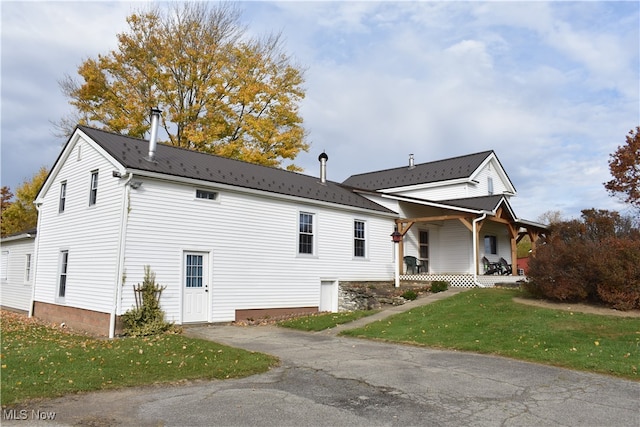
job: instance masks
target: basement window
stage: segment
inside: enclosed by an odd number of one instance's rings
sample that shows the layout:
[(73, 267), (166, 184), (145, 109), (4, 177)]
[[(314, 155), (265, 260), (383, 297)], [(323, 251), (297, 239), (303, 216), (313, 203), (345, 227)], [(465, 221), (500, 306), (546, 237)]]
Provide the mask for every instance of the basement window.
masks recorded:
[(199, 199), (213, 200), (217, 200), (218, 196), (218, 192), (202, 190), (197, 189), (196, 192), (196, 198)]

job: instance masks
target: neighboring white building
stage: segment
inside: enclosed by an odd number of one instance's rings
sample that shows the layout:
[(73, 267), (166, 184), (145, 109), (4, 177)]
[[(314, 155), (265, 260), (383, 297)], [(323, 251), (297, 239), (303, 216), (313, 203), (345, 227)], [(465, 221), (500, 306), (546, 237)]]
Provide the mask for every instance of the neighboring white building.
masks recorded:
[(0, 242), (1, 257), (0, 276), (0, 305), (4, 308), (27, 312), (29, 311), (32, 298), (33, 281), (35, 262), (35, 246), (34, 241), (36, 234), (36, 229), (2, 238)]
[[(351, 177), (341, 184), (326, 180), (326, 155), (322, 154), (319, 178), (228, 159), (79, 126), (61, 152), (35, 202), (39, 210), (33, 315), (110, 336), (117, 332), (117, 317), (135, 305), (133, 286), (143, 281), (144, 267), (149, 265), (159, 284), (167, 286), (160, 301), (168, 320), (181, 324), (197, 322), (220, 322), (292, 312), (337, 311), (338, 281), (394, 280), (394, 245), (390, 236), (396, 226), (403, 236), (402, 253), (420, 258), (428, 273), (482, 274), (481, 257), (515, 259), (515, 240), (527, 224), (531, 235), (537, 225), (517, 220), (507, 201), (516, 192), (493, 151), (436, 162), (405, 167)], [(487, 241), (488, 254), (480, 240)]]

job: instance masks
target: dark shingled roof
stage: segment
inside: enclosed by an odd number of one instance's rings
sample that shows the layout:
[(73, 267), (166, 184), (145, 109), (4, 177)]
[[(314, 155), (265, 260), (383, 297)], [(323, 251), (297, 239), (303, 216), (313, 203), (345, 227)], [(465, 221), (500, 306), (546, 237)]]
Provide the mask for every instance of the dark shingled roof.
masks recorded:
[(275, 168), (268, 167), (162, 144), (157, 145), (155, 162), (146, 161), (148, 153), (148, 141), (112, 133), (85, 126), (77, 127), (86, 134), (119, 162), (127, 168), (159, 173), (173, 176), (189, 178), (297, 197), (387, 213), (394, 212), (334, 182), (327, 181), (325, 186), (319, 182), (319, 178)]
[[(500, 202), (505, 196), (500, 195), (494, 195), (490, 196), (485, 196), (466, 198), (446, 200), (440, 200), (436, 202), (447, 205), (476, 210), (489, 211), (494, 211), (498, 206)], [(505, 202), (508, 203), (506, 200), (505, 198)]]
[(408, 166), (354, 175), (345, 180), (342, 184), (357, 188), (367, 190), (378, 190), (457, 179), (469, 177), (493, 151), (492, 150), (478, 153), (431, 162), (418, 164), (411, 170)]

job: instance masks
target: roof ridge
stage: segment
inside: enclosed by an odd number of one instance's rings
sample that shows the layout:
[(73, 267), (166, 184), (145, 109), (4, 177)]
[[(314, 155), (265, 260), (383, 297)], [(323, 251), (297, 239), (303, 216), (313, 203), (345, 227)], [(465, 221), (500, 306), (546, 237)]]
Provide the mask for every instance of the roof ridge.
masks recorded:
[[(486, 154), (487, 156), (492, 153), (495, 154), (494, 150), (487, 150), (478, 152), (464, 155), (456, 156), (432, 161), (414, 164), (414, 168), (421, 166), (459, 159), (463, 158), (470, 157), (482, 154)], [(398, 170), (408, 170), (406, 165), (400, 166), (391, 168), (383, 169), (356, 174), (350, 175), (347, 179), (364, 175), (373, 174)]]
[(155, 161), (149, 163), (146, 150), (147, 140), (83, 126), (78, 126), (78, 131), (86, 133), (86, 137), (94, 141), (123, 166), (134, 171), (159, 173), (169, 176), (185, 178), (263, 191), (269, 193), (296, 197), (385, 213), (393, 213), (393, 211), (356, 193), (339, 183), (331, 180), (321, 183), (319, 177), (272, 166), (261, 165), (245, 161), (167, 144), (158, 144)]
[[(301, 172), (291, 171), (280, 167), (264, 165), (250, 162), (245, 160), (237, 159), (220, 155), (196, 150), (185, 147), (177, 146), (158, 141), (158, 145), (170, 149), (181, 150), (186, 152), (214, 157), (230, 161), (234, 161), (240, 163), (269, 169), (282, 171), (300, 176), (313, 178), (313, 176), (305, 174)], [(78, 125), (77, 128), (86, 128), (91, 130), (129, 139), (140, 142), (147, 143), (150, 141), (147, 139), (125, 135), (114, 132), (83, 125)], [(338, 184), (339, 182), (327, 180), (327, 182), (332, 182)]]

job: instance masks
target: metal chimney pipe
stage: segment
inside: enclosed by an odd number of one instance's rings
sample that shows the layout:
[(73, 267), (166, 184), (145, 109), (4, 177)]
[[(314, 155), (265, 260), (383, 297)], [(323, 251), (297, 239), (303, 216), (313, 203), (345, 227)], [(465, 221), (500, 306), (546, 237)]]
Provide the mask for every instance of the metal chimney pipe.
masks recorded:
[(328, 159), (328, 157), (325, 152), (324, 152), (319, 155), (318, 159), (320, 162), (320, 183), (322, 184), (326, 184), (326, 163)]
[(415, 155), (411, 154), (409, 156), (409, 169), (411, 169), (415, 168), (414, 160), (414, 156)]
[(151, 132), (149, 142), (149, 147), (148, 160), (153, 162), (155, 159), (157, 143), (157, 137), (159, 121), (162, 111), (156, 108), (151, 108)]

